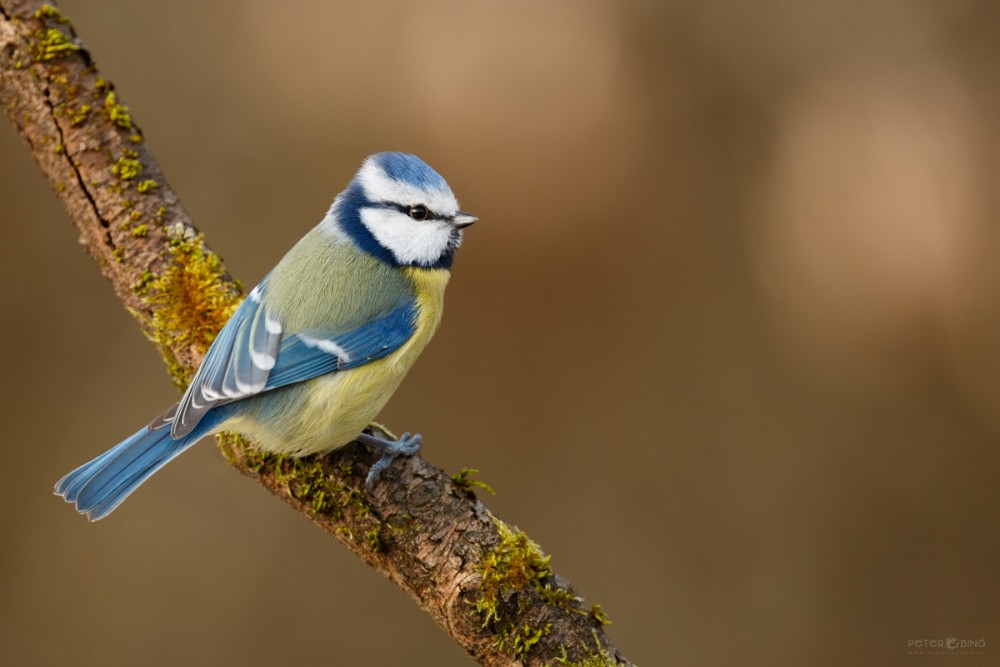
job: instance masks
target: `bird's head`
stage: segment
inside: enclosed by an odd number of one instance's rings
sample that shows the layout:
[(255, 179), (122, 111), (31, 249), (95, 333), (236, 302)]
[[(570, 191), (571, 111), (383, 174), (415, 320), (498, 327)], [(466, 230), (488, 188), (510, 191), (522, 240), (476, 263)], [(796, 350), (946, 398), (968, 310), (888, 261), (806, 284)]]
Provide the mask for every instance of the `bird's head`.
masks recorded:
[(420, 158), (410, 154), (395, 152), (386, 152), (373, 155), (366, 159), (347, 189), (334, 202), (328, 220), (349, 237), (359, 248), (381, 260), (396, 266), (449, 267), (462, 238), (462, 229), (472, 224), (478, 218), (459, 210), (458, 203), (446, 181)]

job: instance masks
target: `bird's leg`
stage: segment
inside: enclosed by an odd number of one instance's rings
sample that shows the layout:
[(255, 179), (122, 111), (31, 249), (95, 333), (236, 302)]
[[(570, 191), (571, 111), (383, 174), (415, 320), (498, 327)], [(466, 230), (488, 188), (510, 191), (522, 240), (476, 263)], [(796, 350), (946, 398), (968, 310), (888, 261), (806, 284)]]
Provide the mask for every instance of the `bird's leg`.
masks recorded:
[(382, 456), (371, 468), (366, 480), (366, 487), (371, 493), (373, 483), (377, 480), (383, 470), (388, 467), (397, 456), (410, 456), (420, 451), (421, 435), (407, 433), (397, 440), (390, 440), (381, 438), (365, 433), (359, 434), (356, 440), (382, 452)]
[(365, 430), (377, 430), (387, 435), (390, 439), (394, 440), (398, 440), (398, 436), (382, 424), (378, 422), (372, 421)]

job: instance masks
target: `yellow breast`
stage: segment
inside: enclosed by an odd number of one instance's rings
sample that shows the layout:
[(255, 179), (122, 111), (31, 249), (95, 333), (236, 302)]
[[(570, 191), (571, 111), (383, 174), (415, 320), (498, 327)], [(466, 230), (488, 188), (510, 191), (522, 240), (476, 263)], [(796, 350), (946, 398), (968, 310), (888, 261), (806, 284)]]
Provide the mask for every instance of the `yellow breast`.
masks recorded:
[(346, 371), (332, 373), (308, 382), (301, 392), (299, 405), (278, 421), (265, 424), (240, 417), (226, 424), (224, 428), (244, 432), (264, 449), (292, 455), (303, 455), (331, 450), (352, 441), (378, 414), (392, 395), (436, 330), (442, 318), (444, 291), (450, 276), (448, 269), (426, 269), (410, 267), (403, 270), (414, 287), (417, 303), (417, 319), (413, 336), (397, 350), (383, 358)]

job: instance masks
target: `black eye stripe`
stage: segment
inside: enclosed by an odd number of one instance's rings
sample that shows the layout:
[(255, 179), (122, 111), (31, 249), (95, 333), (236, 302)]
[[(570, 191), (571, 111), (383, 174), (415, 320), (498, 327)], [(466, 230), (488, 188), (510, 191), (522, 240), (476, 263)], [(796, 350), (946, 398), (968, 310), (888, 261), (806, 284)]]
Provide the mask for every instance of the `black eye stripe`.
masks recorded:
[[(400, 204), (389, 202), (382, 202), (377, 205), (382, 208), (396, 210), (408, 216), (411, 216), (411, 210), (415, 206), (405, 206)], [(421, 205), (426, 211), (426, 216), (420, 221), (435, 220), (447, 220), (448, 217), (434, 212), (425, 205)]]

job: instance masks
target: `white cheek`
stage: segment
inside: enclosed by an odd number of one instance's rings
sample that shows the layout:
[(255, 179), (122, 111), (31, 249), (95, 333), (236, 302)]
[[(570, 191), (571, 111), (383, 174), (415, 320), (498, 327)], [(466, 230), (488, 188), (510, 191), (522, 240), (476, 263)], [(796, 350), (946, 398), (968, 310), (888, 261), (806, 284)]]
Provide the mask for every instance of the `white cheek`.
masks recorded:
[(447, 223), (436, 221), (416, 221), (406, 215), (396, 211), (378, 208), (361, 208), (360, 214), (363, 224), (368, 228), (379, 243), (393, 254), (398, 262), (405, 264), (431, 265), (438, 261), (448, 248), (452, 229)]

